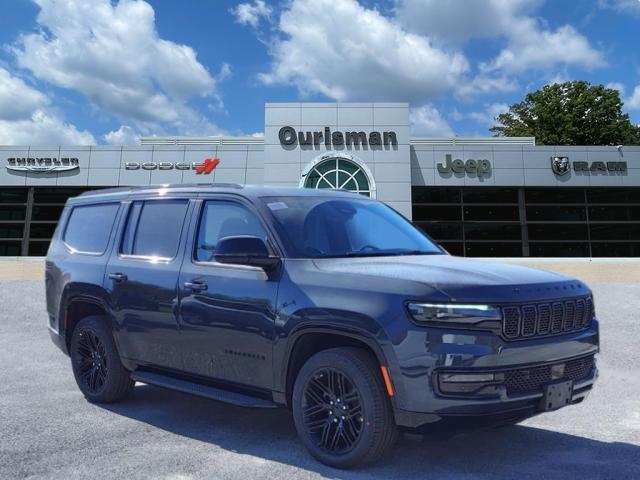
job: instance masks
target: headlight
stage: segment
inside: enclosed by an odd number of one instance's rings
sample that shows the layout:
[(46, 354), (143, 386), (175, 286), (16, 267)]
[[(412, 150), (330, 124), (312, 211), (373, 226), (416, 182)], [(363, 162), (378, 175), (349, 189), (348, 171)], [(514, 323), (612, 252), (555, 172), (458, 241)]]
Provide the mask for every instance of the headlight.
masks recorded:
[(494, 321), (502, 319), (502, 314), (500, 308), (495, 306), (476, 304), (453, 304), (411, 303), (407, 306), (411, 315), (417, 322), (432, 323), (456, 323), (468, 325), (475, 324), (486, 321)]

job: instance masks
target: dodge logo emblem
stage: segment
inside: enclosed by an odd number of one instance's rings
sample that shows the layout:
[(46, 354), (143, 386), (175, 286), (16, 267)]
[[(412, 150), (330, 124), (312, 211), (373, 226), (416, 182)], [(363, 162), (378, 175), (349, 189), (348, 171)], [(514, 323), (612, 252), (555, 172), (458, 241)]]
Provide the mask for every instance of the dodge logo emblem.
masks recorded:
[(560, 176), (564, 175), (570, 171), (570, 163), (568, 157), (557, 156), (553, 156), (551, 159), (551, 164), (552, 170), (555, 174)]

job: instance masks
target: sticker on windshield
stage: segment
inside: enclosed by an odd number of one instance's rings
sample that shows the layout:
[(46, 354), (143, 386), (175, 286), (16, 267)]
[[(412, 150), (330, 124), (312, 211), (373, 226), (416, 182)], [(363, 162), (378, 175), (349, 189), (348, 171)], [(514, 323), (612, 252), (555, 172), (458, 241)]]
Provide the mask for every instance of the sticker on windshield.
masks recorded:
[(274, 202), (272, 203), (268, 203), (267, 205), (272, 211), (276, 211), (286, 209), (289, 207), (283, 202)]

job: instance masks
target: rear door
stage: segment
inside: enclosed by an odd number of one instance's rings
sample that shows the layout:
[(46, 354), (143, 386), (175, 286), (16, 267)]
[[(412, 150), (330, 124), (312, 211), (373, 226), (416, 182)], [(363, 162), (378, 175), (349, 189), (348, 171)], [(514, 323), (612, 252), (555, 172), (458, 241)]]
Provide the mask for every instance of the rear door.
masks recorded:
[(247, 203), (240, 201), (211, 198), (199, 200), (194, 212), (195, 227), (191, 230), (179, 282), (180, 294), (180, 311), (179, 320), (184, 341), (190, 348), (185, 353), (185, 370), (191, 373), (215, 378), (230, 382), (269, 389), (273, 384), (272, 352), (274, 337), (275, 307), (278, 285), (278, 269), (269, 272), (257, 267), (216, 263), (214, 256), (217, 242), (224, 237), (240, 235), (254, 235), (269, 241), (267, 231), (257, 212)]
[(178, 300), (177, 283), (184, 250), (183, 246), (188, 225), (189, 213), (193, 206), (188, 198), (158, 198), (142, 199), (128, 202), (126, 219), (120, 227), (119, 236), (106, 269), (105, 288), (110, 291), (112, 307), (117, 325), (117, 341), (123, 356), (144, 364), (150, 364), (170, 368), (180, 368), (181, 362), (178, 325), (176, 319)]

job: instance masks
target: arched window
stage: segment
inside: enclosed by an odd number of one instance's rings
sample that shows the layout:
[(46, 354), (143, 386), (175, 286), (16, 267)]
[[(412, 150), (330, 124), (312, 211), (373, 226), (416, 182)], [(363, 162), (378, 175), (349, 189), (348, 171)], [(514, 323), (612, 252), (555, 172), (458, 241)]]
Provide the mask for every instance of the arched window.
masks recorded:
[(351, 160), (338, 157), (333, 157), (322, 160), (311, 168), (306, 176), (303, 186), (306, 188), (328, 189), (344, 189), (349, 191), (367, 196), (371, 196), (372, 190), (368, 176), (362, 166)]

